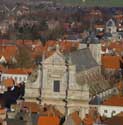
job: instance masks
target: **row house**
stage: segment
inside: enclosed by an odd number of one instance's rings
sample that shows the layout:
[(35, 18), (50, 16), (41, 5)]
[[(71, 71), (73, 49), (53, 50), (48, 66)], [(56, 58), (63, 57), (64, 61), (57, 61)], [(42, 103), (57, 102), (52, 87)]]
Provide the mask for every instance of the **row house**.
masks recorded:
[(0, 62), (1, 64), (14, 63), (12, 64), (17, 63), (17, 61), (15, 57), (16, 57), (17, 50), (17, 46), (13, 45), (9, 44), (11, 45), (7, 44), (9, 45), (3, 43), (3, 42), (2, 40), (2, 45), (0, 47)]
[(31, 72), (31, 69), (8, 69), (4, 71), (1, 73), (1, 81), (11, 78), (18, 84), (19, 83), (26, 82), (28, 77)]

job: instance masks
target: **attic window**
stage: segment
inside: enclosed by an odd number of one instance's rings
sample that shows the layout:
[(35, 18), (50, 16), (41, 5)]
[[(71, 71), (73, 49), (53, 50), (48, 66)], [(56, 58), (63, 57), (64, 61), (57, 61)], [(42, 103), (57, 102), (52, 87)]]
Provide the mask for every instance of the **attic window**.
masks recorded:
[(53, 87), (53, 91), (56, 92), (60, 92), (60, 81), (58, 80), (54, 80)]

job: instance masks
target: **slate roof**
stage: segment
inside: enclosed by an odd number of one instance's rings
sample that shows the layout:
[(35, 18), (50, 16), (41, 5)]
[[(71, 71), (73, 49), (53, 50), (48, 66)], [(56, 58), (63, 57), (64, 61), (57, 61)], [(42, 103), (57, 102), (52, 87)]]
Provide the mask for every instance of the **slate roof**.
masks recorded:
[(81, 72), (79, 71), (90, 69), (90, 68), (98, 66), (97, 62), (95, 60), (92, 56), (91, 52), (90, 52), (89, 48), (83, 48), (85, 49), (81, 49), (73, 52), (69, 54), (70, 58), (72, 62), (72, 64), (76, 65), (76, 68), (77, 72)]

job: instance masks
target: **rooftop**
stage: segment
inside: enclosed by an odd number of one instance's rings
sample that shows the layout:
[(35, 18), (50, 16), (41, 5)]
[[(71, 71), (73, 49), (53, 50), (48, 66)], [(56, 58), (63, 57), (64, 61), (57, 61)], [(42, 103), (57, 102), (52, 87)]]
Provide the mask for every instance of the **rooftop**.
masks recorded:
[(118, 96), (120, 95), (116, 96), (113, 96), (103, 102), (103, 105), (116, 106), (123, 106), (123, 96)]
[(89, 48), (84, 48), (86, 49), (83, 49), (71, 52), (69, 55), (72, 63), (77, 66), (76, 67), (77, 72), (81, 72), (79, 71), (90, 69), (90, 68), (98, 66), (97, 62), (95, 60), (92, 56), (91, 51), (90, 52)]

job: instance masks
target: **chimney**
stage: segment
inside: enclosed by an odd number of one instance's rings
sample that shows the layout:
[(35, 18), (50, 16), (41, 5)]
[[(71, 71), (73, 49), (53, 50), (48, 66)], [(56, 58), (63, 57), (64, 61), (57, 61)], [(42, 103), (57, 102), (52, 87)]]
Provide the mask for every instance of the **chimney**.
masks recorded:
[(123, 96), (123, 80), (119, 80), (121, 81), (119, 82), (117, 87), (119, 94), (119, 96)]

